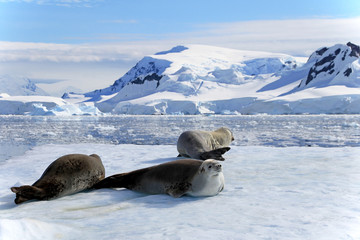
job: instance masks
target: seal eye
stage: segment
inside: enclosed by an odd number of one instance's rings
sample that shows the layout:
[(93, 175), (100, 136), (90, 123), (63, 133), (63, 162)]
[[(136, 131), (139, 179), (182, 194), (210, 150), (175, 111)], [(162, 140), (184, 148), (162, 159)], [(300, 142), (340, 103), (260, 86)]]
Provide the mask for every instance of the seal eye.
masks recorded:
[(212, 166), (211, 165), (207, 168), (211, 168)]

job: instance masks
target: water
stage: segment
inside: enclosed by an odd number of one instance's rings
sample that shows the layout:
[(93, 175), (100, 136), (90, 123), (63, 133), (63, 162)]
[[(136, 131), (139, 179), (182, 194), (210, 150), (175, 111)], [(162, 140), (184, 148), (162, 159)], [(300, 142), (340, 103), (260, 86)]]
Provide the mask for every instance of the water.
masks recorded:
[(0, 161), (15, 155), (21, 155), (31, 147), (46, 144), (95, 143), (111, 144), (166, 145), (176, 144), (177, 138), (183, 131), (192, 129), (213, 130), (222, 126), (227, 126), (233, 131), (235, 138), (233, 145), (242, 146), (272, 146), (277, 147), (300, 146), (338, 147), (351, 146), (360, 146), (360, 115), (283, 115), (279, 116), (269, 115), (253, 115), (251, 116), (109, 116), (103, 117), (83, 116), (61, 117), (26, 116), (0, 116)]

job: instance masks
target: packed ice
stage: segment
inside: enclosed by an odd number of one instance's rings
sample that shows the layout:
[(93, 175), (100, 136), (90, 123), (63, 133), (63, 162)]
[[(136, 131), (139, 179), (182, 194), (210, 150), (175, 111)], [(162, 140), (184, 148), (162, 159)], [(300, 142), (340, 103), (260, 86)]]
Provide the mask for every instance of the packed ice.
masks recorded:
[(33, 183), (54, 159), (70, 152), (97, 153), (101, 156), (108, 175), (132, 170), (174, 160), (177, 154), (175, 145), (132, 145), (80, 144), (58, 145), (54, 144), (36, 147), (25, 154), (11, 159), (1, 165), (0, 213), (0, 238), (5, 240), (10, 239), (106, 239), (191, 239), (195, 237), (202, 239), (309, 239), (358, 239), (360, 235), (359, 224), (360, 201), (359, 174), (359, 148), (306, 148), (298, 147), (278, 148), (258, 146), (250, 147), (233, 146), (222, 163), (225, 177), (225, 189), (217, 196), (205, 198), (184, 197), (176, 199), (166, 195), (147, 195), (123, 189), (105, 189), (88, 191), (49, 201), (30, 202), (17, 206), (13, 203), (14, 194), (10, 192), (9, 187)]

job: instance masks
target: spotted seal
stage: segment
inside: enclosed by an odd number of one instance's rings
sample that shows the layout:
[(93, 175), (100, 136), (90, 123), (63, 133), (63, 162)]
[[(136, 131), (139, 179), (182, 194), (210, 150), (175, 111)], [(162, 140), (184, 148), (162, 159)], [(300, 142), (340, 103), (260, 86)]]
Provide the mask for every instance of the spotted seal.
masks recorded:
[(75, 193), (90, 188), (105, 177), (105, 169), (99, 156), (95, 154), (89, 155), (91, 156), (80, 154), (69, 154), (71, 155), (66, 155), (59, 158), (50, 164), (39, 179), (31, 186), (27, 185), (16, 187), (12, 187), (10, 190), (16, 194), (15, 204), (19, 204), (29, 200), (47, 200)]
[(133, 171), (114, 175), (108, 177), (94, 185), (94, 188), (124, 188), (148, 194), (167, 194), (173, 197), (180, 197), (186, 194), (195, 197), (212, 196), (216, 195), (224, 189), (224, 178), (221, 165), (218, 161), (211, 159), (205, 161), (190, 159), (181, 159)]

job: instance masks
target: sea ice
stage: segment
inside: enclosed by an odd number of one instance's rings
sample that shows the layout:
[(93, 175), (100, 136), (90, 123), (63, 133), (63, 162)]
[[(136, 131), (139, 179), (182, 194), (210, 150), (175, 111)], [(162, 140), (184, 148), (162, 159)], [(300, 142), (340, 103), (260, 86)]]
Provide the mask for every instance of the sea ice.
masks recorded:
[(176, 145), (85, 144), (55, 144), (38, 146), (20, 156), (13, 157), (0, 163), (0, 239), (123, 239), (287, 239), (360, 239), (360, 211), (360, 147), (329, 148), (313, 147), (293, 147), (281, 148), (257, 146), (232, 146), (231, 150), (224, 155), (226, 159), (223, 163), (225, 179), (225, 189), (218, 196), (203, 198), (186, 197), (175, 198), (165, 195), (147, 195), (124, 189), (103, 189), (84, 192), (49, 201), (35, 201), (17, 205), (13, 203), (15, 196), (9, 188), (15, 185), (30, 184), (37, 180), (48, 165), (58, 157), (69, 153), (100, 154), (106, 170), (106, 176), (149, 166), (176, 159)]

